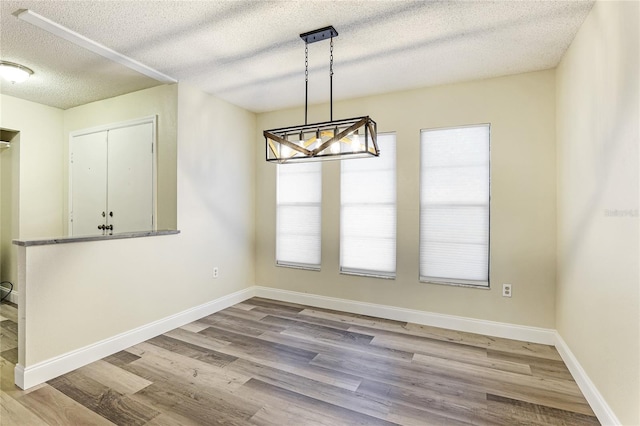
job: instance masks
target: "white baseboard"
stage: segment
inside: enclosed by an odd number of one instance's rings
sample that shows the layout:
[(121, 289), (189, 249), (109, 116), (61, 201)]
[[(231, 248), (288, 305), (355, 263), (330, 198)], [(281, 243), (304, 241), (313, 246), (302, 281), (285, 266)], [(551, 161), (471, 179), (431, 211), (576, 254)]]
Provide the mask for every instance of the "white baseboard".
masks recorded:
[(267, 287), (255, 286), (255, 296), (335, 310), (431, 326), (523, 341), (551, 345), (555, 344), (555, 330), (504, 323), (436, 313), (343, 299), (277, 289)]
[(234, 293), (145, 325), (90, 345), (27, 367), (18, 364), (15, 369), (15, 384), (22, 389), (27, 389), (115, 353), (154, 337), (246, 300), (254, 296), (254, 288), (250, 287)]
[(139, 343), (243, 301), (255, 296), (360, 314), (457, 330), (525, 341), (553, 345), (556, 340), (554, 330), (516, 325), (434, 313), (330, 297), (257, 286), (253, 286), (207, 303), (76, 350), (27, 367), (18, 364), (15, 369), (15, 384), (23, 389), (27, 389)]
[(555, 333), (555, 346), (581, 391), (602, 425), (620, 425), (620, 422), (605, 400), (571, 351), (566, 343), (557, 331)]
[[(14, 290), (14, 291), (11, 292), (5, 300), (13, 303), (18, 304), (18, 292)], [(5, 287), (3, 285), (2, 289), (4, 293), (3, 295), (6, 294), (6, 291), (8, 291), (8, 289), (5, 291)]]
[(555, 346), (602, 425), (619, 425), (620, 423), (615, 415), (568, 347), (556, 330), (503, 323), (449, 315), (330, 297), (259, 286), (253, 286), (179, 313), (79, 349), (25, 368), (18, 364), (15, 369), (15, 384), (23, 390), (34, 386), (144, 341), (256, 296), (270, 299), (359, 314), (456, 330)]
[(365, 315), (456, 330), (555, 346), (598, 419), (604, 425), (620, 425), (620, 422), (561, 337), (556, 330), (503, 323), (395, 307), (304, 293), (290, 291), (266, 287), (256, 286), (254, 294), (259, 297)]

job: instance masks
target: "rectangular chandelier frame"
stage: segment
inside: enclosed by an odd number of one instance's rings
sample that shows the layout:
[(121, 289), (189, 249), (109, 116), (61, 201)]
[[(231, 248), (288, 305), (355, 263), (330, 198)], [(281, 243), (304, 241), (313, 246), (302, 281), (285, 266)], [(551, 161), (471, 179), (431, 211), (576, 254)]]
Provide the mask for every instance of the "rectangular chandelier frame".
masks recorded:
[(305, 162), (325, 160), (338, 160), (342, 158), (357, 158), (376, 157), (380, 154), (377, 142), (377, 124), (368, 116), (274, 129), (264, 131), (266, 150), (266, 160), (270, 162), (283, 163)]

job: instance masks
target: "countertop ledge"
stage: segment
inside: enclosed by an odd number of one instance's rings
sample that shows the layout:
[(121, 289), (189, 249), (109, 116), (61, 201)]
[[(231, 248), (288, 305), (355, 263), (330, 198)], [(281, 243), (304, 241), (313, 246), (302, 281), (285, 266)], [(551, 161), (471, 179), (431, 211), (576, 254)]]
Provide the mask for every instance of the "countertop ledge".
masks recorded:
[(110, 235), (90, 236), (75, 236), (54, 238), (25, 240), (14, 240), (11, 242), (15, 245), (28, 247), (31, 246), (48, 245), (70, 243), (87, 242), (108, 240), (136, 238), (169, 235), (179, 234), (180, 230), (159, 230), (157, 231), (148, 231), (124, 233)]

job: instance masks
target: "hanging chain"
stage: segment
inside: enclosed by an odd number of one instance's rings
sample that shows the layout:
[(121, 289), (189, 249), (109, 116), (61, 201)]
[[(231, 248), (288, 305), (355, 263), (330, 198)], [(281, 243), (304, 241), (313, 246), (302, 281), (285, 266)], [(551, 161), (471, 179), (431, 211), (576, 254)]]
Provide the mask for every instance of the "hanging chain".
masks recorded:
[(308, 67), (308, 44), (305, 40), (305, 125), (307, 125), (308, 121)]
[(305, 82), (308, 82), (308, 43), (305, 42)]
[(331, 37), (330, 44), (330, 75), (333, 76), (333, 37)]
[(330, 121), (333, 121), (333, 73), (334, 75), (333, 68), (333, 37), (331, 37), (330, 42)]

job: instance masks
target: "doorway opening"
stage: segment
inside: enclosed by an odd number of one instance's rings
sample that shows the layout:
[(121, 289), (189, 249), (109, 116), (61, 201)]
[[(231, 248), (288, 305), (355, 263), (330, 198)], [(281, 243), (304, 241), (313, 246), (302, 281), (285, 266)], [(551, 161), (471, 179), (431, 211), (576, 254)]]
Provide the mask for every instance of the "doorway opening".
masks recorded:
[(2, 336), (2, 347), (0, 351), (0, 363), (7, 362), (14, 365), (18, 363), (18, 294), (17, 251), (11, 240), (19, 238), (19, 189), (20, 167), (20, 131), (0, 128), (0, 283), (0, 299), (4, 299), (0, 302), (0, 332)]

